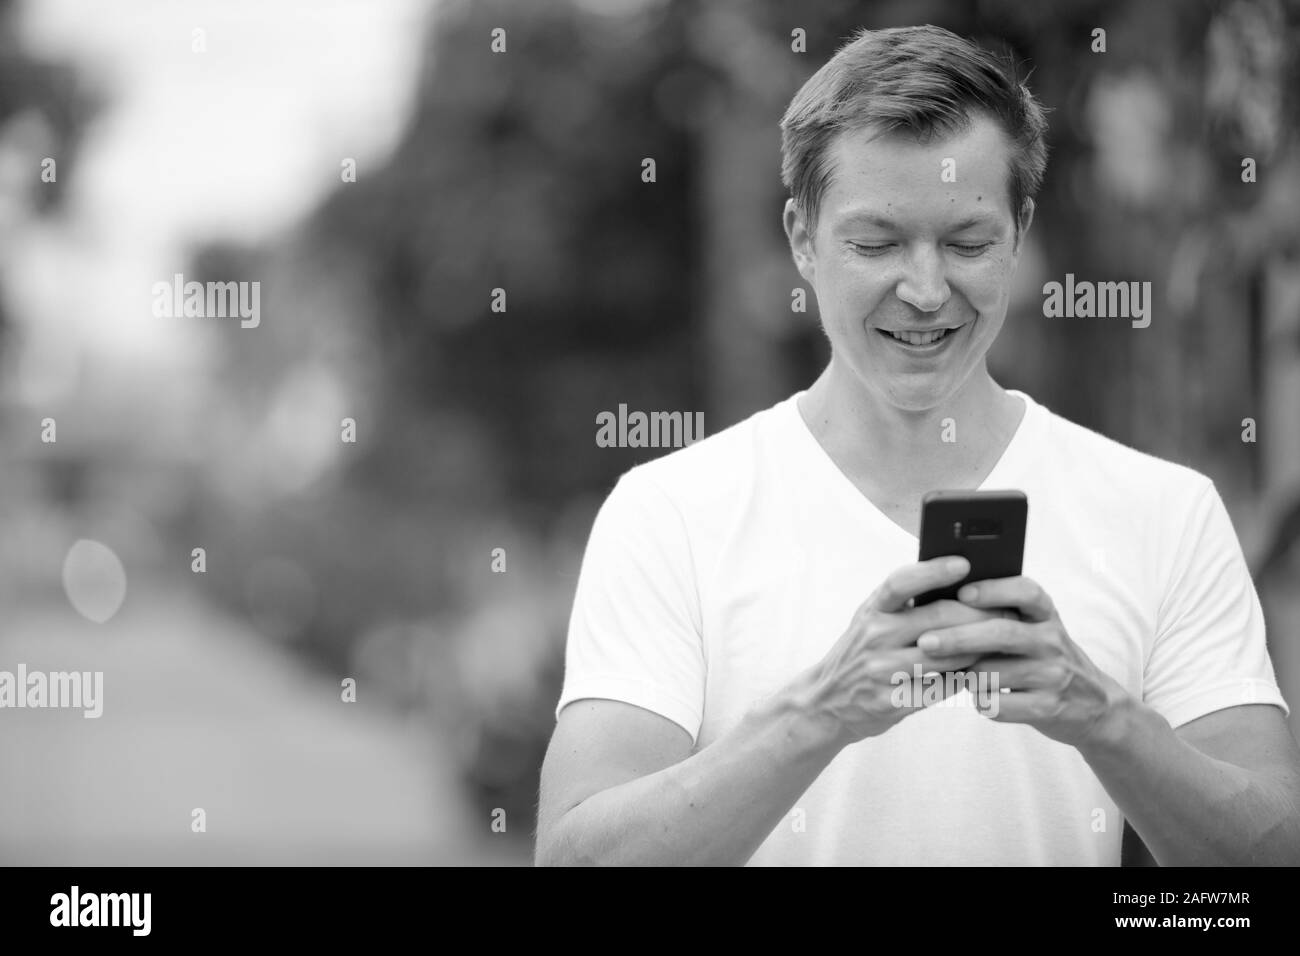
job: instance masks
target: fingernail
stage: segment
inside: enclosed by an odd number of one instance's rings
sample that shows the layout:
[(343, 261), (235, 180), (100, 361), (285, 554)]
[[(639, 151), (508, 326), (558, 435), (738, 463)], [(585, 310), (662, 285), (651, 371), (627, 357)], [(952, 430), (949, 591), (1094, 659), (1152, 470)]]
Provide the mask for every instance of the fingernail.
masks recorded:
[(931, 633), (925, 633), (917, 640), (917, 645), (920, 649), (928, 652), (934, 650), (938, 647), (940, 642), (938, 637)]
[(960, 589), (958, 596), (959, 600), (966, 602), (970, 602), (975, 601), (978, 597), (978, 588), (972, 585), (969, 585)]

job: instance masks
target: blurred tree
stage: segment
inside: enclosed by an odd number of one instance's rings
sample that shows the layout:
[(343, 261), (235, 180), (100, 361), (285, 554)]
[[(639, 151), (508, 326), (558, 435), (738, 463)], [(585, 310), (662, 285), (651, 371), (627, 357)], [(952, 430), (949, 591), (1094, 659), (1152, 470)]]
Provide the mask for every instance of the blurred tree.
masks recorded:
[[(102, 100), (90, 92), (73, 66), (34, 58), (19, 40), (16, 28), (17, 7), (14, 0), (0, 0), (0, 146), (15, 136), (18, 141), (11, 144), (20, 154), (20, 161), (32, 164), (24, 171), (30, 178), (17, 184), (39, 213), (47, 214), (57, 209), (66, 193), (67, 185), (75, 167), (81, 135)], [(44, 155), (56, 159), (58, 174), (54, 182), (42, 182), (40, 162)], [(6, 327), (4, 297), (0, 295), (0, 349), (3, 345)], [(31, 155), (36, 148), (42, 155)]]

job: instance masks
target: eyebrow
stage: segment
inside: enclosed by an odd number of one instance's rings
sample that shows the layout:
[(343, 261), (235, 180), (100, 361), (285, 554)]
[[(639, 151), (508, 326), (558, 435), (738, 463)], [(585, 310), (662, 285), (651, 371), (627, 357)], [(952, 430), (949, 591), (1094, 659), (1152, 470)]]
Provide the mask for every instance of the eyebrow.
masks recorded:
[[(858, 225), (866, 225), (878, 227), (891, 231), (899, 231), (899, 223), (885, 216), (865, 211), (848, 214), (839, 224), (840, 228)], [(959, 232), (972, 227), (981, 226), (997, 227), (1000, 223), (999, 219), (990, 215), (975, 215), (962, 220), (947, 229), (951, 232)]]

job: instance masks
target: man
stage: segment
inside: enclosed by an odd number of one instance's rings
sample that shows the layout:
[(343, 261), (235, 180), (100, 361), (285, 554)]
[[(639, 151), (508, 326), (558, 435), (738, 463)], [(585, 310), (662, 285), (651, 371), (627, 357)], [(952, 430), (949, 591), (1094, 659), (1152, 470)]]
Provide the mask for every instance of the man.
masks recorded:
[[(1209, 478), (1114, 443), (993, 382), (984, 360), (1006, 317), (1010, 285), (1045, 164), (1043, 111), (1002, 62), (944, 30), (928, 27), (861, 33), (798, 92), (782, 123), (787, 232), (798, 271), (814, 289), (833, 358), (813, 386), (725, 431), (624, 474), (594, 523), (573, 607), (558, 725), (543, 768), (537, 849), (539, 864), (1119, 864), (1124, 818), (1129, 820), (1161, 864), (1300, 863), (1300, 763), (1265, 644), (1261, 610), (1224, 505)], [(980, 583), (951, 600), (914, 608), (911, 598), (967, 575), (963, 558), (917, 563), (920, 497), (929, 489), (1023, 489), (1030, 502), (1024, 576)], [(898, 703), (899, 676), (964, 670), (998, 679), (997, 707), (980, 707), (963, 691), (930, 708)]]

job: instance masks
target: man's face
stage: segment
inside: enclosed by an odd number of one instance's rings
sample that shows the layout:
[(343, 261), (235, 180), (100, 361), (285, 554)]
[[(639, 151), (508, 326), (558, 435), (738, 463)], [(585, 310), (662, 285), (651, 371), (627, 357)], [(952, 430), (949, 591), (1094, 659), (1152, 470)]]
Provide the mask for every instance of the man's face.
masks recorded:
[(1010, 148), (995, 121), (979, 116), (961, 133), (923, 145), (910, 136), (858, 131), (842, 133), (831, 142), (832, 182), (823, 197), (815, 235), (809, 237), (791, 203), (787, 204), (786, 225), (800, 272), (814, 289), (835, 360), (868, 389), (894, 407), (919, 411), (933, 408), (952, 396), (982, 363), (1006, 316), (1011, 281), (1028, 215), (1018, 238), (1008, 192)]

